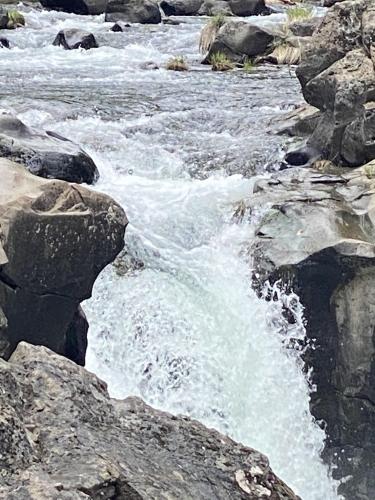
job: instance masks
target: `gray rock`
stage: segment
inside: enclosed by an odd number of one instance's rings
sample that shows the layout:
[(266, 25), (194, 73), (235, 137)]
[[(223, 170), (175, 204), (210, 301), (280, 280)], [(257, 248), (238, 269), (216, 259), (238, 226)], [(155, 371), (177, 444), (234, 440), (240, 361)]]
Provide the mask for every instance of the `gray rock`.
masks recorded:
[(24, 124), (16, 117), (9, 115), (0, 115), (0, 156), (8, 158), (24, 165), (34, 174), (46, 178), (54, 178), (79, 183), (84, 182), (90, 184), (98, 179), (99, 173), (93, 161), (79, 146), (65, 138), (53, 132), (41, 132)]
[(232, 60), (238, 62), (249, 57), (251, 58), (266, 53), (269, 49), (271, 44), (275, 38), (275, 34), (268, 29), (259, 27), (255, 25), (242, 21), (228, 21), (219, 30), (206, 58), (208, 62), (214, 53), (220, 52), (225, 54)]
[(86, 15), (88, 14), (93, 15), (104, 14), (108, 0), (44, 0), (39, 0), (43, 7), (53, 10), (59, 10), (70, 13), (81, 14)]
[(319, 26), (321, 19), (317, 17), (313, 17), (313, 18), (301, 21), (294, 21), (289, 24), (289, 29), (295, 36), (304, 37), (312, 36), (316, 28)]
[(296, 168), (275, 174), (271, 179), (258, 182), (249, 204), (251, 209), (270, 207), (258, 226), (252, 250), (261, 281), (269, 279), (273, 282), (279, 279), (298, 294), (305, 309), (307, 335), (312, 343), (306, 354), (307, 365), (313, 368), (313, 382), (318, 390), (312, 394), (311, 409), (316, 419), (326, 422), (328, 437), (325, 454), (338, 468), (333, 471), (337, 478), (349, 477), (339, 488), (349, 500), (361, 500), (365, 498), (375, 498), (375, 486), (372, 465), (375, 459), (375, 336), (374, 329), (375, 307), (371, 289), (375, 274), (375, 163), (354, 170), (335, 167), (327, 162), (319, 162), (317, 166), (318, 170)]
[(72, 357), (75, 361), (83, 363), (85, 353), (87, 328), (79, 307), (80, 302), (90, 297), (94, 281), (101, 270), (116, 257), (123, 247), (123, 238), (127, 221), (123, 210), (108, 196), (94, 192), (75, 184), (38, 178), (27, 172), (23, 167), (2, 158), (0, 164), (0, 307), (7, 320), (6, 326), (2, 323), (0, 339), (0, 356), (7, 359), (21, 340), (48, 346), (56, 352)]
[(180, 16), (197, 15), (203, 3), (203, 0), (161, 0), (160, 6), (164, 13), (168, 16), (175, 15)]
[(265, 456), (251, 448), (247, 448), (187, 417), (171, 415), (151, 408), (137, 398), (129, 398), (122, 401), (109, 399), (105, 383), (84, 369), (42, 347), (34, 347), (22, 342), (8, 363), (0, 360), (0, 386), (1, 432), (0, 453), (3, 464), (0, 497), (9, 500), (35, 499), (39, 500), (82, 499), (170, 499), (199, 500), (214, 499), (223, 500), (271, 498), (277, 500), (298, 500), (295, 494), (273, 473)]
[(229, 0), (229, 4), (232, 11), (234, 15), (239, 16), (248, 16), (264, 14), (269, 14), (269, 11), (265, 4), (264, 0)]
[(57, 35), (52, 45), (58, 46), (62, 46), (65, 50), (70, 50), (82, 48), (87, 50), (93, 48), (99, 47), (93, 34), (83, 30), (77, 29), (62, 29)]
[(109, 0), (106, 9), (105, 20), (108, 22), (116, 22), (120, 21), (132, 23), (151, 24), (157, 24), (161, 22), (161, 14), (157, 3), (153, 0)]

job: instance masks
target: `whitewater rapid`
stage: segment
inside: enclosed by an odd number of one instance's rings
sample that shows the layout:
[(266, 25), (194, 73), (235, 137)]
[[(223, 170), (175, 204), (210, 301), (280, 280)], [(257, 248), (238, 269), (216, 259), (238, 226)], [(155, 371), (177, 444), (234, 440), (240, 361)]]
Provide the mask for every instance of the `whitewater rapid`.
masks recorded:
[[(17, 114), (27, 124), (56, 131), (80, 144), (94, 158), (102, 177), (95, 188), (113, 196), (125, 209), (130, 222), (126, 234), (126, 254), (116, 266), (109, 266), (96, 281), (92, 298), (83, 305), (90, 323), (87, 367), (107, 381), (111, 395), (118, 398), (136, 394), (158, 408), (189, 415), (268, 455), (273, 470), (305, 500), (337, 500), (336, 487), (320, 457), (326, 435), (309, 414), (310, 389), (298, 351), (288, 348), (288, 339), (304, 339), (303, 310), (295, 296), (270, 302), (259, 299), (251, 287), (251, 257), (247, 253), (256, 223), (256, 214), (242, 221), (232, 217), (242, 200), (252, 195), (253, 177), (271, 171), (282, 156), (283, 139), (266, 132), (270, 120), (301, 101), (297, 83), (289, 69), (259, 67), (250, 75), (239, 72), (218, 75), (199, 65), (198, 40), (203, 20), (192, 18), (178, 26), (135, 26), (125, 33), (111, 33), (102, 16), (86, 17), (25, 9), (27, 28), (8, 34), (14, 49), (2, 52), (0, 63), (1, 108)], [(100, 49), (68, 52), (50, 45), (58, 30), (70, 27), (82, 27), (96, 34)], [(184, 74), (165, 71), (162, 67), (171, 56), (184, 54), (192, 70)], [(282, 301), (290, 301), (296, 324), (287, 327), (282, 315)], [(150, 60), (162, 68), (154, 72), (141, 67)], [(132, 269), (123, 272), (130, 260)]]

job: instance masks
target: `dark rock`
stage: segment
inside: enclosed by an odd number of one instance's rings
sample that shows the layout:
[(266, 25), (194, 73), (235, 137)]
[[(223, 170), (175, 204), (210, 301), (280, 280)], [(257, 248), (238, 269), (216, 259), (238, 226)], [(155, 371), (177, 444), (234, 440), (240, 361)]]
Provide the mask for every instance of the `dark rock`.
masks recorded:
[(233, 14), (229, 4), (227, 0), (204, 0), (204, 1), (198, 12), (198, 15), (202, 15), (213, 16), (219, 15), (232, 16)]
[(118, 21), (111, 27), (111, 31), (116, 32), (123, 32), (132, 26), (128, 23), (122, 22), (123, 21)]
[(53, 10), (59, 10), (70, 13), (81, 14), (85, 15), (89, 14), (92, 15), (96, 15), (104, 13), (108, 0), (39, 0), (43, 7)]
[(164, 18), (162, 21), (163, 24), (170, 25), (174, 25), (174, 26), (182, 24), (180, 22), (174, 19), (168, 18)]
[(375, 311), (372, 289), (375, 276), (375, 163), (354, 170), (335, 167), (330, 162), (319, 162), (315, 165), (319, 170), (295, 168), (275, 174), (271, 179), (258, 182), (249, 204), (250, 208), (270, 206), (269, 210), (260, 222), (253, 246), (256, 267), (263, 280), (280, 281), (288, 284), (298, 294), (305, 309), (307, 335), (311, 343), (306, 355), (306, 364), (313, 369), (313, 381), (317, 391), (312, 393), (311, 408), (314, 416), (327, 424), (326, 458), (337, 467), (333, 473), (336, 478), (344, 480), (338, 490), (349, 500), (375, 499), (375, 485), (372, 465), (375, 461), (375, 335), (374, 331)]
[(109, 0), (107, 5), (105, 19), (108, 22), (116, 22), (120, 21), (132, 23), (151, 24), (157, 24), (161, 22), (161, 14), (157, 3), (153, 0)]
[(289, 24), (289, 28), (292, 33), (296, 36), (301, 37), (305, 37), (312, 36), (315, 30), (318, 26), (320, 22), (320, 18), (314, 17), (313, 18), (301, 21), (296, 21)]
[(101, 270), (116, 257), (123, 247), (124, 230), (127, 222), (123, 210), (108, 196), (91, 191), (81, 186), (60, 181), (45, 180), (32, 175), (23, 167), (7, 160), (0, 159), (0, 308), (7, 319), (7, 326), (1, 319), (0, 346), (0, 357), (8, 358), (21, 340), (50, 347), (56, 352), (71, 357), (78, 362), (83, 363), (87, 329), (85, 320), (78, 308), (81, 301), (90, 297), (94, 281)]
[(161, 0), (160, 6), (164, 13), (168, 16), (176, 15), (177, 16), (183, 16), (196, 15), (203, 4), (203, 0)]
[(40, 132), (24, 124), (17, 118), (10, 115), (0, 115), (0, 156), (8, 158), (24, 165), (34, 174), (42, 177), (58, 179), (79, 183), (84, 182), (90, 184), (98, 180), (99, 174), (93, 161), (79, 146), (65, 138), (53, 132)]
[(308, 146), (303, 146), (297, 149), (296, 149), (289, 152), (285, 155), (285, 159), (286, 163), (292, 166), (308, 166), (312, 165), (315, 161), (319, 159), (319, 152), (316, 150)]
[(263, 28), (241, 21), (227, 21), (220, 29), (210, 49), (205, 61), (209, 62), (213, 54), (218, 52), (223, 53), (232, 61), (239, 62), (247, 58), (251, 58), (266, 53), (276, 36), (270, 30)]
[(82, 48), (87, 50), (93, 48), (99, 48), (95, 38), (93, 34), (83, 30), (77, 29), (62, 29), (57, 35), (52, 45), (59, 46), (63, 46), (67, 50), (71, 50), (75, 49)]
[(8, 48), (8, 49), (10, 48), (10, 44), (8, 40), (9, 39), (7, 39), (3, 37), (1, 37), (0, 40), (0, 48)]
[(297, 500), (297, 496), (274, 474), (265, 456), (232, 440), (216, 431), (208, 429), (198, 422), (182, 416), (177, 417), (150, 407), (137, 398), (132, 397), (121, 401), (109, 398), (105, 383), (84, 369), (42, 347), (34, 347), (22, 342), (8, 363), (0, 359), (0, 391), (1, 430), (0, 452), (3, 465), (0, 497), (9, 500), (32, 498), (40, 500), (88, 498), (149, 500), (176, 499), (229, 499), (238, 500), (270, 498), (277, 500)]
[(324, 0), (323, 2), (323, 6), (326, 7), (332, 7), (334, 4), (345, 1), (343, 0)]
[(248, 16), (264, 14), (268, 14), (269, 11), (265, 4), (264, 0), (229, 0), (229, 5), (234, 15), (239, 16)]

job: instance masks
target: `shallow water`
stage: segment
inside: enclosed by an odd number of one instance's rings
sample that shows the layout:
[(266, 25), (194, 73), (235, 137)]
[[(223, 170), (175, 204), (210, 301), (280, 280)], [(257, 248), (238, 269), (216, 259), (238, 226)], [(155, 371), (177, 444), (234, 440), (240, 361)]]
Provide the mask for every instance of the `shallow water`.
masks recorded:
[[(102, 176), (96, 188), (111, 195), (124, 206), (130, 222), (126, 236), (128, 257), (142, 264), (124, 275), (121, 265), (107, 267), (96, 283), (92, 299), (83, 305), (91, 323), (87, 367), (106, 380), (113, 397), (137, 394), (154, 406), (177, 413), (186, 413), (267, 454), (274, 470), (305, 500), (336, 500), (335, 486), (319, 456), (325, 435), (309, 413), (309, 385), (303, 373), (298, 351), (288, 348), (290, 339), (304, 340), (302, 309), (296, 297), (284, 297), (269, 303), (259, 299), (251, 289), (251, 265), (245, 251), (253, 235), (255, 220), (243, 223), (232, 216), (241, 201), (251, 194), (254, 175), (265, 175), (279, 165), (286, 139), (267, 133), (269, 121), (302, 101), (296, 80), (290, 68), (259, 67), (249, 74), (238, 71), (220, 75), (199, 64), (198, 39), (204, 20), (192, 18), (178, 26), (134, 26), (125, 33), (112, 33), (102, 17), (86, 17), (24, 9), (28, 28), (9, 33), (12, 50), (2, 52), (0, 63), (0, 107), (15, 113), (29, 125), (55, 130), (81, 144), (96, 162)], [(96, 35), (101, 48), (89, 51), (65, 51), (50, 44), (58, 31), (64, 27), (83, 27)], [(192, 71), (184, 73), (169, 72), (162, 68), (172, 55), (184, 55)], [(293, 327), (286, 325), (281, 313), (282, 302), (289, 300), (296, 321)], [(144, 70), (141, 64), (151, 61), (159, 65), (160, 70)], [(281, 18), (279, 14), (266, 20), (271, 23)]]

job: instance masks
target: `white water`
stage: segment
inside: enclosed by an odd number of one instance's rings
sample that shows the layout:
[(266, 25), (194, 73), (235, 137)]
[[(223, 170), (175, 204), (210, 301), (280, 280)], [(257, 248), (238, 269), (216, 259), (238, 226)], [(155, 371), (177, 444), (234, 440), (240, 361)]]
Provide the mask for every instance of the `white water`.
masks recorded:
[[(122, 276), (110, 265), (97, 281), (92, 299), (84, 304), (91, 325), (87, 366), (108, 382), (111, 394), (119, 398), (136, 393), (152, 405), (177, 413), (186, 413), (267, 454), (275, 472), (305, 500), (334, 500), (338, 498), (328, 470), (320, 458), (325, 435), (309, 413), (309, 388), (298, 352), (286, 348), (289, 339), (303, 339), (302, 310), (295, 298), (291, 298), (296, 324), (288, 327), (281, 316), (282, 300), (268, 303), (258, 298), (251, 289), (250, 259), (243, 257), (254, 230), (250, 222), (236, 223), (231, 218), (239, 201), (251, 194), (252, 182), (237, 173), (260, 173), (278, 160), (283, 139), (264, 133), (268, 120), (301, 99), (287, 69), (261, 68), (252, 74), (215, 74), (200, 67), (197, 43), (201, 21), (192, 18), (180, 26), (135, 27), (125, 34), (111, 34), (102, 19), (33, 11), (26, 13), (28, 28), (8, 35), (16, 48), (3, 52), (0, 60), (2, 107), (17, 113), (28, 124), (53, 129), (81, 144), (94, 157), (102, 176), (96, 188), (110, 194), (124, 206), (130, 221), (126, 238), (128, 254), (144, 263), (144, 267)], [(84, 27), (96, 33), (102, 46), (97, 50), (67, 52), (49, 45), (61, 27)], [(173, 54), (184, 54), (194, 70), (185, 74), (140, 69), (141, 63), (151, 60), (161, 65)]]

